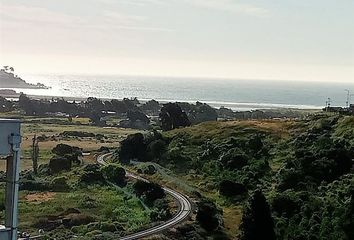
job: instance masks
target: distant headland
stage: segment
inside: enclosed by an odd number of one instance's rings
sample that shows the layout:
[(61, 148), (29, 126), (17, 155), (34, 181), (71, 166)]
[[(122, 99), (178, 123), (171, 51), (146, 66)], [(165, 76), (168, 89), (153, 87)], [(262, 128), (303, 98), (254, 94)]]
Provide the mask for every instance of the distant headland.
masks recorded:
[(0, 69), (0, 88), (13, 88), (42, 89), (48, 89), (51, 87), (44, 86), (46, 85), (40, 83), (34, 84), (27, 83), (26, 81), (14, 74), (14, 68), (9, 66), (4, 66), (4, 67)]

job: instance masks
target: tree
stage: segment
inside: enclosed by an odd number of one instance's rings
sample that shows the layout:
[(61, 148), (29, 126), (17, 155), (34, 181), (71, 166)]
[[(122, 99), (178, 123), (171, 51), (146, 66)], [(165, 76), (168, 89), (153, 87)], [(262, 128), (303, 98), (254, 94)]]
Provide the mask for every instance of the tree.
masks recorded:
[(155, 183), (147, 182), (140, 180), (138, 180), (134, 183), (133, 188), (137, 196), (142, 197), (144, 198), (147, 203), (151, 205), (153, 204), (155, 200), (164, 198), (166, 195), (164, 191), (161, 186)]
[(52, 150), (53, 153), (59, 156), (64, 156), (70, 154), (82, 155), (82, 149), (81, 149), (77, 147), (72, 146), (65, 144), (57, 144)]
[(214, 203), (208, 200), (203, 199), (199, 203), (198, 201), (197, 208), (198, 208), (196, 218), (201, 227), (208, 231), (214, 231), (218, 229), (222, 224), (222, 219), (221, 212), (219, 211)]
[(129, 161), (134, 159), (140, 161), (145, 161), (146, 149), (146, 144), (144, 140), (144, 135), (140, 133), (138, 133), (134, 134), (128, 135), (128, 137), (122, 141), (120, 146), (119, 153), (119, 158), (120, 162), (125, 163), (129, 163)]
[(93, 97), (89, 97), (84, 104), (87, 109), (88, 112), (99, 112), (103, 111), (105, 107), (104, 108), (104, 103), (99, 99)]
[(239, 169), (240, 169), (248, 164), (249, 160), (249, 158), (241, 149), (237, 148), (233, 148), (231, 149), (230, 149), (220, 157), (220, 161), (224, 168), (232, 170)]
[(250, 199), (247, 207), (244, 211), (242, 218), (242, 222), (240, 227), (242, 232), (240, 239), (245, 240), (257, 240), (264, 239), (271, 240), (276, 239), (274, 229), (274, 225), (273, 220), (271, 214), (270, 208), (264, 195), (260, 190), (256, 190), (253, 195)]
[(197, 124), (202, 122), (211, 121), (217, 121), (218, 115), (215, 109), (208, 105), (204, 103), (198, 102), (197, 101), (195, 105), (187, 103), (180, 103), (181, 108), (186, 112), (189, 119), (192, 124)]
[(100, 126), (106, 126), (106, 122), (103, 118), (103, 115), (101, 111), (94, 111), (89, 115), (90, 121), (93, 125)]
[(186, 114), (177, 103), (166, 103), (168, 104), (164, 104), (159, 115), (162, 129), (165, 131), (171, 130), (176, 128), (190, 126), (191, 124)]
[(126, 173), (124, 169), (115, 164), (110, 164), (106, 166), (104, 166), (101, 170), (103, 175), (107, 181), (111, 182), (120, 186), (123, 186), (125, 183), (125, 177)]
[(153, 99), (149, 101), (148, 101), (145, 103), (140, 107), (145, 113), (148, 112), (154, 114), (156, 113), (160, 110), (160, 106), (159, 102)]
[(19, 97), (19, 107), (24, 111), (26, 115), (32, 115), (34, 114), (34, 110), (33, 105), (31, 101), (27, 95), (22, 93), (21, 93)]
[(67, 171), (71, 170), (72, 165), (72, 161), (69, 159), (65, 157), (61, 156), (53, 156), (50, 160), (48, 166), (51, 174), (55, 174), (60, 172), (63, 171)]
[(13, 104), (11, 101), (5, 100), (7, 99), (1, 96), (0, 97), (0, 112), (9, 112), (13, 110)]
[(223, 180), (220, 184), (219, 189), (219, 193), (224, 196), (231, 197), (243, 194), (247, 192), (247, 189), (243, 184), (235, 182), (228, 180)]
[(33, 170), (34, 174), (37, 174), (38, 170), (38, 163), (39, 149), (38, 140), (36, 136), (35, 134), (32, 140), (32, 158)]
[(133, 122), (138, 121), (140, 121), (147, 124), (150, 122), (149, 118), (142, 112), (140, 111), (128, 110), (127, 115), (128, 119)]

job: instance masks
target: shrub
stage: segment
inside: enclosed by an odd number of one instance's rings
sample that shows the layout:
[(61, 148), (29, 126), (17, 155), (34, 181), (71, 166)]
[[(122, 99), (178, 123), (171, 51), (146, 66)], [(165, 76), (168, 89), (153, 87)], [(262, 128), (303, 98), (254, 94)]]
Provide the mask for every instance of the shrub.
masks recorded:
[(154, 205), (153, 203), (154, 210), (151, 212), (150, 217), (152, 221), (161, 221), (166, 220), (171, 217), (171, 214), (167, 199), (163, 198), (165, 199), (159, 199), (155, 200)]
[(224, 167), (231, 170), (240, 169), (248, 164), (248, 157), (243, 151), (238, 148), (233, 148), (228, 151), (220, 157), (220, 161)]
[(80, 148), (71, 146), (66, 144), (59, 144), (51, 150), (55, 154), (59, 156), (63, 156), (67, 154), (75, 154), (73, 153), (79, 154), (81, 155), (82, 153), (80, 152), (82, 152)]
[(155, 159), (159, 159), (166, 150), (166, 145), (167, 145), (165, 141), (161, 139), (159, 139), (151, 142), (147, 147), (147, 154), (150, 161), (152, 161)]
[(125, 170), (121, 167), (115, 164), (110, 164), (106, 166), (104, 166), (101, 170), (101, 171), (103, 175), (106, 180), (118, 185), (121, 186), (125, 185), (125, 174), (126, 174)]
[(62, 171), (66, 171), (70, 170), (72, 166), (72, 160), (65, 157), (57, 156), (55, 156), (50, 159), (49, 164), (48, 166), (51, 174), (53, 174), (58, 173)]
[(202, 227), (206, 230), (210, 232), (210, 231), (214, 231), (221, 227), (223, 223), (222, 219), (221, 212), (216, 206), (213, 202), (204, 199), (197, 203), (197, 212), (196, 219), (200, 225)]
[(243, 184), (235, 182), (228, 180), (224, 180), (220, 183), (219, 188), (219, 193), (224, 196), (231, 197), (243, 194), (247, 192), (247, 189)]
[(242, 232), (241, 237), (242, 240), (252, 240), (265, 239), (269, 240), (276, 239), (274, 229), (274, 225), (269, 206), (262, 192), (257, 189), (249, 201), (249, 204), (243, 212), (242, 221), (240, 228)]
[(69, 189), (70, 187), (67, 183), (67, 178), (63, 176), (59, 176), (61, 177), (56, 177), (52, 179), (50, 186), (53, 191), (65, 191)]
[(137, 173), (143, 173), (148, 175), (152, 175), (156, 173), (157, 171), (157, 170), (154, 165), (150, 164), (148, 165), (144, 165), (139, 167), (137, 171), (139, 172)]
[(98, 205), (95, 199), (90, 197), (91, 196), (85, 195), (84, 197), (79, 200), (79, 206), (83, 208), (87, 208), (90, 209), (98, 207)]
[(143, 161), (145, 160), (146, 145), (144, 141), (144, 137), (142, 133), (138, 133), (134, 134), (128, 135), (128, 137), (121, 142), (121, 145), (119, 151), (119, 158), (120, 162), (125, 163), (129, 163), (130, 160), (134, 160)]
[(143, 197), (148, 204), (153, 204), (154, 201), (158, 199), (161, 199), (165, 197), (165, 193), (161, 186), (155, 183), (146, 182), (144, 181), (138, 180), (134, 183), (133, 188), (137, 196), (142, 197)]
[(69, 227), (77, 226), (81, 225), (85, 225), (93, 221), (94, 219), (93, 217), (82, 213), (75, 213), (73, 214), (69, 214), (62, 219), (62, 222), (64, 226)]
[(49, 182), (45, 181), (29, 180), (20, 180), (19, 186), (19, 190), (37, 191), (46, 191), (50, 190), (50, 186)]
[(83, 172), (80, 177), (79, 181), (82, 183), (89, 184), (98, 184), (106, 182), (101, 171), (100, 170), (100, 165), (96, 164), (88, 164), (83, 168)]

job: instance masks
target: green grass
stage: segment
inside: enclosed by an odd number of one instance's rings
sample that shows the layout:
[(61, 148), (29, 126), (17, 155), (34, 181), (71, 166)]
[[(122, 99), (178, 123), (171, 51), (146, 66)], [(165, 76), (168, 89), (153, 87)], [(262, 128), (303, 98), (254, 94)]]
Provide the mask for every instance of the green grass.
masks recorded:
[[(149, 211), (147, 211), (141, 203), (139, 199), (131, 195), (129, 197), (122, 191), (113, 187), (91, 186), (86, 188), (78, 189), (68, 192), (58, 192), (52, 193), (52, 199), (47, 200), (31, 201), (26, 198), (29, 196), (40, 196), (42, 192), (20, 191), (19, 214), (19, 227), (20, 231), (26, 231), (35, 234), (39, 230), (32, 226), (40, 219), (46, 218), (50, 216), (57, 216), (61, 214), (66, 210), (72, 208), (79, 209), (81, 213), (84, 213), (94, 218), (96, 222), (115, 222), (123, 226), (126, 233), (136, 231), (142, 228), (146, 225), (150, 223)], [(94, 207), (87, 204), (88, 200), (95, 203)], [(0, 194), (0, 199), (4, 200), (4, 193), (3, 190)], [(4, 210), (1, 213), (1, 220), (4, 216)]]

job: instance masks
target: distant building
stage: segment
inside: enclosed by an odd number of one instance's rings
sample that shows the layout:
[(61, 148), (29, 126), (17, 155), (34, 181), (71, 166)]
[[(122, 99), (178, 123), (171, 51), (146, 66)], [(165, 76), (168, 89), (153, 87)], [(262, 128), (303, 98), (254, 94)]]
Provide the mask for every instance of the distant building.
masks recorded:
[(349, 109), (348, 107), (348, 111), (352, 114), (354, 114), (354, 104), (350, 104)]
[(328, 112), (345, 112), (345, 109), (342, 107), (334, 107), (328, 106), (324, 108), (323, 107), (323, 111)]

